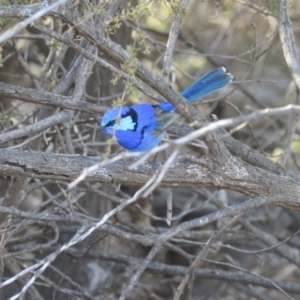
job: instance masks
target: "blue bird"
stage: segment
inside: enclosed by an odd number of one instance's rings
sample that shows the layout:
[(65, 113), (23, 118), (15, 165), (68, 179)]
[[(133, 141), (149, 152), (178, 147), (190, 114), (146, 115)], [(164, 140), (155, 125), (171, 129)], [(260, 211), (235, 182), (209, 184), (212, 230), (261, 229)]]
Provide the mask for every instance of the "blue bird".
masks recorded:
[[(110, 137), (115, 137), (117, 141), (122, 147), (131, 151), (144, 151), (149, 150), (158, 145), (165, 135), (167, 127), (180, 116), (174, 112), (176, 108), (169, 102), (166, 101), (156, 105), (152, 105), (147, 103), (138, 104), (131, 106), (123, 106), (111, 109), (106, 112), (102, 118), (100, 126), (97, 130), (102, 130), (104, 134)], [(192, 102), (199, 98), (209, 94), (227, 85), (231, 82), (233, 77), (230, 73), (226, 73), (225, 67), (220, 67), (203, 76), (181, 93), (183, 97), (187, 99), (188, 102)]]

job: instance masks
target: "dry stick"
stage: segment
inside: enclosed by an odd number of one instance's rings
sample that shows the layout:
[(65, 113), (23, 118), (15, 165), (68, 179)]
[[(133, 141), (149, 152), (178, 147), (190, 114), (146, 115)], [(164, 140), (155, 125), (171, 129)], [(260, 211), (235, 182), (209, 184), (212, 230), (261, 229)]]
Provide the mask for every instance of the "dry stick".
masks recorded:
[[(17, 274), (22, 271), (20, 267), (16, 262), (11, 256), (8, 255), (3, 258), (6, 268), (6, 270), (12, 273), (13, 274)], [(27, 293), (28, 299), (40, 299), (40, 300), (44, 299), (40, 293), (37, 290), (35, 286), (32, 286), (28, 291), (28, 295)], [(17, 284), (21, 286), (20, 287), (24, 286), (26, 283), (26, 279), (28, 278), (19, 278)], [(8, 254), (6, 249), (4, 249), (4, 254)]]
[(41, 221), (51, 221), (62, 222), (66, 221), (74, 223), (83, 224), (82, 218), (78, 217), (69, 214), (68, 216), (64, 215), (45, 213), (35, 213), (22, 211), (12, 206), (11, 207), (1, 206), (0, 207), (0, 213), (7, 214), (9, 214), (13, 216), (17, 216), (22, 218), (25, 219)]
[[(293, 142), (293, 138), (297, 128), (298, 122), (300, 118), (300, 113), (295, 113), (292, 117), (289, 128), (288, 127), (287, 137), (287, 141), (286, 145), (284, 149), (284, 153), (281, 162), (282, 165), (285, 166), (288, 158), (290, 154), (292, 142)], [(300, 92), (298, 88), (296, 88), (296, 101), (297, 105), (300, 105)]]
[[(231, 216), (235, 216), (241, 213), (247, 209), (244, 207), (242, 208), (238, 205), (236, 205), (234, 211), (232, 211), (232, 206), (216, 212), (209, 214), (204, 217), (183, 223), (169, 230), (157, 238), (156, 239), (156, 247), (152, 248), (150, 253), (144, 261), (141, 268), (137, 270), (137, 272), (132, 276), (129, 284), (124, 292), (119, 300), (123, 300), (122, 296), (125, 295), (129, 295), (134, 286), (137, 281), (141, 275), (151, 261), (149, 259), (154, 257), (159, 250), (161, 246), (168, 240), (169, 240), (178, 233), (186, 230), (191, 229), (191, 224), (196, 227), (201, 227), (209, 223)], [(272, 198), (264, 197), (257, 197), (256, 199), (252, 199), (247, 201), (243, 203), (243, 207), (248, 201), (252, 201), (251, 202), (252, 207), (260, 206), (269, 202), (273, 200)], [(229, 216), (226, 212), (224, 215), (225, 210), (227, 212), (231, 211), (231, 214)], [(237, 207), (239, 206), (239, 210)]]
[[(41, 120), (36, 123), (20, 129), (0, 135), (0, 144), (3, 143), (7, 142), (13, 139), (22, 137), (30, 134), (31, 135), (37, 132), (39, 133), (40, 131), (48, 128), (54, 125), (63, 123), (64, 122), (69, 119), (69, 114), (63, 111), (58, 114)], [(78, 94), (76, 88), (73, 94), (73, 99), (76, 98), (76, 99), (81, 97), (82, 93)], [(53, 100), (55, 100), (55, 94), (50, 94), (50, 93), (46, 95), (48, 96)], [(82, 69), (85, 65), (86, 64), (81, 63), (80, 68)], [(16, 92), (19, 93), (24, 89), (20, 88), (20, 91)], [(35, 98), (38, 94), (39, 93), (35, 93)], [(90, 63), (90, 60), (86, 60), (86, 61)], [(57, 97), (61, 100), (63, 98)], [(15, 90), (17, 89), (16, 87)], [(51, 98), (53, 97), (54, 99)]]
[[(258, 36), (255, 23), (252, 23), (252, 27), (254, 28), (255, 36), (255, 44), (254, 46), (255, 50), (255, 54), (253, 59), (248, 70), (244, 76), (241, 82), (243, 82), (247, 77), (253, 69), (255, 64), (261, 56), (267, 52), (273, 45), (275, 43), (277, 34), (274, 34), (274, 39), (266, 49), (260, 53), (258, 53)], [(248, 127), (252, 136), (255, 141), (261, 152), (268, 155), (261, 147), (259, 142), (254, 132), (253, 131), (251, 124), (246, 124)], [(226, 104), (230, 106), (238, 112), (241, 116), (243, 115), (241, 111), (234, 105), (228, 101), (225, 101)], [(235, 87), (237, 88), (241, 85), (239, 84)], [(231, 94), (235, 89), (230, 93)], [(232, 134), (232, 131), (229, 133)]]
[[(48, 5), (44, 3), (48, 7), (43, 7), (38, 11), (28, 18), (20, 22), (19, 22), (13, 27), (4, 32), (0, 37), (0, 44), (10, 38), (19, 31), (23, 28), (30, 24), (30, 23), (44, 15), (48, 12), (53, 9), (59, 5), (64, 3), (67, 0), (60, 0), (50, 5)], [(6, 201), (8, 198), (8, 202), (16, 201), (17, 197), (11, 197), (13, 193), (18, 194), (22, 187), (24, 182), (24, 177), (20, 177), (16, 179), (15, 180), (19, 182), (18, 186), (14, 186), (13, 188), (10, 187), (6, 193)], [(1, 259), (0, 266), (0, 277), (2, 277), (2, 261)], [(2, 244), (3, 240), (1, 243), (1, 248), (5, 246)], [(4, 206), (8, 204), (4, 202)]]
[(84, 291), (80, 291), (80, 292), (74, 290), (74, 288), (70, 289), (64, 288), (60, 285), (51, 280), (47, 277), (43, 275), (39, 275), (40, 279), (43, 281), (48, 285), (54, 289), (54, 291), (52, 299), (56, 300), (55, 295), (56, 291), (58, 291), (61, 293), (65, 294), (65, 297), (69, 299), (86, 299), (93, 300), (96, 299), (92, 296), (87, 294), (88, 293)]
[[(259, 254), (271, 250), (275, 249), (280, 246), (286, 243), (292, 238), (300, 233), (300, 229), (295, 232), (283, 240), (284, 241), (279, 242), (272, 236), (265, 233), (263, 233), (259, 236), (256, 237), (266, 244), (272, 244), (271, 246), (258, 250), (247, 250), (234, 247), (229, 245), (225, 245), (213, 244), (212, 246), (216, 248), (225, 248), (230, 249), (234, 251), (246, 254), (252, 254), (258, 256), (261, 261), (263, 260)], [(289, 260), (293, 263), (298, 266), (299, 264), (298, 258), (293, 255), (286, 247), (287, 253), (281, 252), (279, 253), (288, 260)], [(192, 242), (180, 239), (173, 239), (174, 241), (179, 242), (184, 242), (198, 245), (202, 245), (204, 243), (198, 242)]]
[(176, 7), (179, 11), (179, 12), (175, 17), (171, 27), (167, 44), (164, 59), (163, 69), (162, 73), (163, 77), (167, 82), (168, 79), (170, 70), (172, 62), (172, 59), (179, 31), (179, 30), (185, 10), (189, 2), (189, 0), (182, 0), (180, 4)]
[[(71, 81), (72, 70), (74, 70), (74, 68), (71, 68), (70, 72), (66, 75), (70, 75), (64, 77), (63, 87), (60, 81), (60, 85), (57, 86), (55, 90), (57, 92), (59, 92), (59, 90), (62, 92), (66, 92), (70, 85), (69, 84)], [(24, 286), (24, 284), (21, 285), (24, 287), (21, 292), (19, 295), (22, 298), (28, 288), (32, 289), (31, 285), (34, 280), (33, 281), (31, 280)], [(50, 115), (49, 114), (53, 112), (53, 110), (49, 113), (42, 109), (43, 114), (39, 114), (39, 122), (41, 119), (45, 119), (47, 122), (47, 119), (46, 118)], [(30, 143), (33, 148), (37, 147), (37, 143)], [(38, 276), (39, 272), (41, 272), (43, 271), (43, 267), (34, 275), (37, 276)], [(16, 189), (14, 186), (15, 193), (18, 193), (20, 189), (21, 188)], [(6, 194), (7, 195), (11, 195), (11, 191), (9, 189)], [(20, 177), (19, 176), (19, 180), (21, 181), (24, 179)], [(11, 299), (13, 299), (16, 297), (18, 297), (18, 295), (14, 297)], [(18, 131), (15, 133), (19, 133)], [(75, 63), (74, 66), (76, 65)]]
[[(85, 75), (88, 73), (92, 66), (91, 61), (84, 59), (82, 63), (81, 62), (80, 70), (77, 69), (77, 71), (74, 76), (75, 77), (74, 81), (75, 87), (73, 94), (73, 100), (75, 103), (81, 99), (82, 95), (84, 95), (86, 82)], [(73, 115), (74, 115), (74, 111), (68, 111), (69, 117), (68, 115), (68, 119), (64, 122), (64, 135), (66, 142), (67, 149), (68, 153), (75, 154), (75, 151), (73, 143), (71, 136), (71, 125), (69, 120), (71, 120)], [(95, 50), (94, 47), (90, 46), (87, 48), (92, 51)]]
[(166, 221), (169, 226), (171, 225), (172, 219), (172, 197), (173, 199), (172, 194), (172, 188), (168, 188), (166, 189), (167, 197), (167, 214)]
[(131, 278), (129, 283), (125, 289), (122, 293), (119, 299), (120, 300), (125, 300), (132, 290), (134, 286), (137, 282), (140, 277), (147, 267), (154, 257), (158, 252), (161, 246), (162, 245), (154, 245), (151, 250), (140, 266), (137, 271)]
[[(9, 209), (12, 215), (20, 216), (28, 220), (36, 220), (44, 222), (48, 221), (49, 222), (56, 221), (69, 222), (68, 228), (78, 228), (78, 226), (74, 226), (72, 223), (77, 222), (75, 223), (83, 225), (87, 223), (89, 227), (95, 226), (97, 219), (93, 220), (92, 221), (90, 217), (88, 224), (85, 219), (84, 221), (81, 214), (76, 213), (72, 213), (71, 218), (67, 217), (59, 217), (56, 215), (47, 213), (43, 214), (35, 213), (25, 213), (21, 211), (14, 209)], [(110, 234), (122, 239), (127, 239), (131, 241), (135, 242), (147, 247), (152, 246), (156, 243), (155, 242), (152, 237), (146, 237), (139, 234), (134, 234), (129, 232), (125, 232), (110, 225), (104, 224), (97, 228), (98, 231)], [(165, 244), (167, 248), (174, 250), (184, 256), (187, 260), (191, 257), (185, 253), (183, 253), (181, 249), (171, 244)], [(6, 207), (5, 209), (6, 213), (8, 210)], [(0, 232), (2, 233), (5, 231), (3, 230)]]
[(9, 147), (5, 148), (8, 149), (12, 150), (15, 149), (22, 148), (26, 145), (31, 143), (31, 142), (35, 140), (41, 136), (46, 134), (49, 130), (49, 128), (45, 130), (26, 139), (21, 143), (14, 146)]
[[(20, 272), (16, 275), (8, 280), (4, 282), (0, 286), (0, 288), (8, 284), (13, 282), (18, 278), (26, 274), (31, 271), (34, 271), (32, 277), (26, 284), (22, 289), (21, 292), (10, 298), (11, 300), (15, 300), (23, 297), (27, 291), (28, 289), (35, 281), (45, 270), (54, 259), (60, 254), (61, 250), (61, 249), (65, 247), (63, 246), (57, 250), (38, 262), (32, 266)], [(82, 226), (73, 237), (70, 242), (73, 240), (75, 240), (81, 236), (85, 231), (86, 230), (86, 226)]]
[(174, 149), (171, 155), (165, 163), (163, 167), (159, 172), (158, 175), (152, 185), (144, 192), (143, 196), (144, 198), (148, 197), (151, 192), (158, 186), (163, 179), (165, 175), (168, 171), (171, 165), (175, 160), (177, 156), (179, 153), (179, 147), (175, 148), (177, 149)]
[[(93, 246), (98, 243), (106, 237), (107, 237), (108, 233), (106, 233), (101, 237), (99, 238), (91, 244), (88, 247), (84, 253), (80, 256), (77, 259), (73, 260), (73, 262), (66, 272), (63, 274), (61, 274), (61, 278), (58, 283), (58, 286), (62, 286), (62, 282), (66, 279), (68, 278), (68, 273), (69, 275), (79, 261), (81, 261), (90, 251)], [(53, 299), (55, 299), (56, 290), (53, 294)]]
[[(69, 85), (73, 80), (74, 72), (77, 68), (81, 68), (83, 64), (82, 61), (82, 57), (79, 57), (75, 62), (71, 68), (69, 72), (64, 78), (63, 83), (62, 82), (62, 81), (56, 86), (55, 91), (58, 92), (64, 92), (71, 86)], [(34, 276), (29, 280), (25, 286), (23, 284), (23, 288), (20, 293), (16, 295), (12, 298), (10, 299), (16, 299), (16, 297), (20, 297), (21, 298), (24, 296), (28, 289), (31, 289), (31, 287), (34, 282), (45, 269), (51, 262), (51, 260), (47, 261), (46, 261), (44, 265), (42, 265), (40, 269), (35, 272), (34, 271)], [(41, 110), (42, 114), (38, 114), (41, 120), (33, 125), (35, 125), (35, 129), (38, 133), (41, 128), (37, 128), (36, 124), (44, 124), (45, 126), (44, 122), (49, 122), (53, 117), (64, 118), (60, 121), (64, 122), (67, 118), (68, 120), (68, 113), (64, 112), (62, 112), (58, 115), (47, 118), (51, 112), (43, 110)], [(37, 145), (37, 143), (33, 145), (32, 145), (34, 149)], [(75, 96), (73, 93), (73, 98), (77, 96), (78, 98), (79, 96), (75, 94)], [(25, 131), (29, 129), (26, 126)], [(33, 132), (29, 132), (30, 135)], [(87, 62), (89, 62), (90, 63), (91, 62), (87, 60)], [(30, 129), (31, 127), (28, 126)], [(48, 125), (51, 126), (51, 124)]]
[(275, 281), (262, 276), (254, 273), (248, 270), (241, 267), (239, 267), (230, 263), (226, 263), (218, 261), (207, 259), (203, 259), (203, 261), (227, 267), (230, 267), (243, 272), (247, 273), (264, 280), (271, 284), (273, 287), (274, 288), (278, 290), (285, 295), (288, 299), (293, 300), (295, 299), (293, 298), (286, 293), (283, 288), (280, 287)]
[[(260, 277), (250, 272), (245, 272), (243, 268), (241, 271), (226, 271), (222, 269), (216, 269), (198, 268), (195, 272), (195, 277), (199, 279), (210, 279), (227, 281), (232, 282), (239, 282), (245, 284), (249, 284), (275, 289), (274, 284), (271, 284), (269, 280), (261, 276)], [(161, 263), (155, 262), (151, 262), (148, 266), (147, 271), (154, 273), (172, 277), (177, 276), (185, 276), (187, 267), (177, 265), (173, 266)], [(134, 257), (123, 255), (117, 255), (105, 254), (97, 252), (88, 253), (88, 257), (93, 259), (100, 260), (110, 261), (127, 265), (140, 265), (143, 261)], [(273, 283), (275, 282), (278, 286), (287, 291), (293, 293), (300, 294), (300, 285), (296, 283), (285, 282), (274, 280)], [(66, 254), (77, 257), (83, 254), (74, 248), (66, 253)], [(226, 264), (226, 268), (231, 267), (237, 268), (236, 267), (228, 264)], [(211, 262), (220, 266), (221, 264), (215, 261)]]
[(87, 51), (78, 44), (63, 36), (45, 27), (35, 23), (32, 27), (57, 40), (72, 48), (82, 55), (86, 58), (95, 62), (106, 68), (119, 75), (126, 80), (129, 78), (129, 81), (133, 83), (137, 89), (138, 89), (148, 96), (160, 102), (165, 101), (165, 99), (155, 93), (145, 86), (143, 82), (139, 79), (133, 76), (130, 76), (126, 73), (110, 63), (103, 59)]
[(16, 99), (31, 103), (46, 105), (68, 109), (81, 112), (86, 112), (91, 113), (102, 114), (109, 108), (86, 102), (78, 101), (74, 102), (72, 97), (65, 96), (53, 93), (42, 91), (37, 90), (13, 85), (2, 82), (0, 82), (0, 96), (7, 97), (12, 99)]
[(267, 251), (271, 249), (273, 249), (281, 256), (295, 265), (299, 268), (300, 266), (300, 260), (298, 254), (297, 254), (286, 245), (283, 244), (285, 243), (294, 236), (299, 233), (299, 230), (295, 233), (284, 240), (284, 241), (280, 242), (273, 236), (259, 229), (252, 225), (249, 221), (245, 220), (240, 221), (244, 227), (248, 230), (257, 238), (265, 244), (271, 247), (266, 248), (261, 251), (255, 251), (254, 254)]
[[(121, 218), (118, 216), (116, 216), (116, 218), (120, 224), (124, 225), (125, 226), (129, 229), (134, 231), (139, 234), (144, 235), (142, 236), (148, 237), (150, 233), (150, 239), (151, 239), (148, 244), (150, 244), (152, 247), (155, 243), (156, 242), (152, 239), (151, 230), (145, 230), (138, 226), (125, 220), (123, 219), (125, 218)], [(188, 261), (192, 261), (193, 256), (187, 253), (179, 247), (170, 242), (166, 242), (163, 246), (167, 249), (168, 249), (177, 253), (183, 257)], [(126, 234), (129, 232), (127, 231), (125, 234)]]
[[(6, 40), (12, 37), (18, 32), (27, 26), (34, 21), (38, 19), (44, 15), (58, 6), (67, 1), (65, 0), (58, 0), (58, 1), (38, 11), (33, 15), (26, 19), (20, 22), (19, 22), (13, 27), (7, 30), (2, 34), (0, 36), (0, 44), (4, 42)], [(45, 2), (44, 2), (45, 4), (47, 3)]]
[[(267, 5), (265, 8), (263, 7), (255, 6), (255, 4), (253, 4), (247, 1), (243, 0), (238, 0), (236, 1), (248, 7), (256, 12), (258, 12), (258, 13), (263, 15), (267, 17), (270, 16), (274, 16), (274, 14), (272, 12), (268, 11)], [(264, 8), (266, 10), (263, 10)]]
[(214, 129), (220, 128), (222, 127), (233, 126), (243, 122), (246, 122), (254, 120), (264, 116), (272, 116), (286, 114), (289, 112), (294, 111), (300, 112), (300, 106), (298, 105), (288, 105), (286, 106), (272, 109), (268, 109), (268, 108), (260, 111), (256, 111), (246, 116), (242, 116), (234, 118), (222, 120), (210, 124), (200, 129), (196, 130), (189, 135), (178, 139), (174, 141), (175, 145), (181, 145), (189, 142), (201, 136), (204, 128), (205, 128), (204, 132), (205, 131), (210, 127), (212, 127), (208, 130), (211, 130), (214, 126), (214, 124), (219, 124)]
[(183, 291), (191, 276), (196, 268), (198, 263), (203, 257), (207, 255), (207, 252), (213, 241), (217, 238), (228, 228), (234, 225), (239, 218), (240, 218), (241, 214), (240, 214), (236, 216), (231, 220), (224, 226), (213, 236), (208, 240), (204, 248), (199, 252), (197, 256), (187, 270), (186, 274), (180, 284), (174, 297), (174, 300), (179, 300)]
[[(25, 177), (24, 176), (21, 176), (17, 177), (12, 177), (8, 189), (9, 193), (7, 192), (6, 192), (3, 203), (2, 203), (1, 207), (10, 206), (15, 205), (15, 204), (19, 199), (19, 190), (22, 188), (25, 181)], [(6, 254), (5, 245), (8, 236), (9, 236), (6, 231), (1, 235), (0, 246), (0, 278), (2, 279), (4, 268), (6, 264), (6, 263), (3, 259), (5, 252)], [(9, 229), (12, 224), (12, 218), (9, 216), (2, 214), (0, 214), (0, 223), (3, 229), (5, 230), (9, 230)], [(11, 263), (14, 264), (16, 262), (11, 259)], [(20, 283), (18, 279), (17, 283)], [(29, 293), (31, 293), (30, 290)], [(21, 281), (23, 284), (22, 280)]]
[[(90, 295), (87, 291), (85, 291), (83, 286), (82, 286), (78, 283), (74, 282), (69, 276), (54, 266), (53, 265), (49, 265), (49, 268), (55, 272), (58, 276), (62, 277), (71, 285), (72, 289), (73, 290), (77, 289), (81, 294), (82, 292), (82, 298), (85, 297), (88, 299), (92, 298), (91, 299), (91, 300), (95, 299), (94, 297)], [(54, 296), (53, 294), (53, 299), (55, 299)], [(60, 283), (59, 286), (61, 287)]]
[(0, 135), (0, 144), (10, 142), (8, 141), (26, 136), (30, 134), (31, 135), (35, 133), (40, 133), (40, 132), (49, 128), (52, 126), (63, 123), (67, 118), (68, 117), (66, 112), (63, 111), (58, 114), (52, 116), (27, 126), (23, 128), (14, 130), (14, 131), (3, 134)]
[[(109, 212), (97, 223), (88, 229), (86, 223), (81, 220), (82, 226), (73, 237), (71, 240), (63, 245), (58, 249), (35, 264), (25, 269), (9, 279), (1, 283), (0, 284), (0, 288), (12, 283), (19, 278), (41, 267), (40, 271), (36, 271), (30, 282), (32, 284), (51, 262), (55, 260), (58, 255), (68, 249), (72, 246), (82, 241), (107, 221), (110, 217), (124, 209), (128, 205), (134, 202), (155, 179), (154, 175), (151, 180), (131, 198), (125, 201), (114, 209)], [(194, 220), (183, 223), (169, 230), (156, 239), (156, 244), (158, 248), (164, 243), (180, 232), (188, 230), (197, 227), (201, 227), (215, 221), (228, 217), (234, 216), (251, 208), (257, 207), (273, 201), (273, 197), (270, 199), (266, 197), (257, 197), (257, 198), (248, 200), (241, 204), (234, 205), (213, 213), (207, 215)], [(31, 285), (26, 285), (25, 290)]]
[[(170, 70), (172, 63), (172, 59), (180, 27), (185, 9), (189, 2), (189, 0), (182, 0), (180, 4), (178, 6), (179, 12), (175, 17), (173, 22), (172, 23), (166, 48), (163, 67), (162, 75), (165, 81), (168, 82), (168, 81)], [(166, 221), (169, 226), (171, 225), (172, 215), (172, 190), (171, 188), (167, 188), (167, 214)]]
[[(297, 105), (299, 100), (300, 80), (300, 69), (298, 57), (295, 44), (295, 40), (292, 28), (292, 24), (289, 18), (286, 0), (277, 0), (278, 13), (279, 33), (282, 46), (283, 52), (285, 59), (296, 85), (297, 89)], [(293, 119), (291, 125), (288, 136), (288, 140), (285, 149), (284, 155), (282, 159), (282, 164), (285, 165), (290, 152), (290, 146), (292, 142), (293, 134), (297, 127), (297, 120), (299, 120), (299, 114), (296, 114)]]
[[(255, 290), (251, 287), (248, 288), (245, 284), (236, 283), (236, 282), (232, 284), (235, 289), (241, 293), (245, 294), (246, 296), (245, 300), (246, 299), (252, 299), (251, 297), (253, 297), (253, 299), (259, 300), (273, 300), (265, 293), (261, 293), (261, 291), (257, 290)], [(238, 298), (238, 297), (235, 293), (235, 297)], [(242, 298), (241, 296), (240, 298)]]
[(298, 89), (300, 90), (300, 69), (295, 40), (294, 35), (292, 29), (292, 24), (290, 20), (288, 15), (287, 4), (286, 0), (277, 0), (277, 6), (279, 29), (280, 38), (282, 46), (284, 56), (287, 64)]
[(53, 260), (55, 260), (58, 255), (72, 246), (83, 240), (98, 228), (105, 223), (112, 216), (118, 213), (122, 210), (127, 206), (137, 200), (142, 193), (152, 184), (156, 177), (155, 174), (142, 188), (138, 190), (132, 198), (127, 200), (123, 202), (114, 209), (104, 215), (102, 219), (92, 227), (88, 229), (87, 225), (85, 224), (80, 228), (70, 241), (66, 243), (58, 249), (38, 262), (34, 266), (29, 267), (13, 277), (0, 284), (0, 288), (15, 281), (15, 280), (31, 271), (35, 270), (33, 276), (23, 288), (20, 293), (16, 294), (12, 299), (13, 300), (25, 294), (27, 290), (35, 281), (45, 270)]
[(38, 90), (40, 87), (38, 82), (39, 82), (41, 78), (37, 75), (32, 72), (28, 64), (24, 59), (20, 53), (20, 49), (17, 49), (16, 43), (15, 42), (13, 38), (12, 40), (12, 47), (15, 53), (17, 60), (21, 67), (28, 76), (32, 80), (35, 85), (35, 86)]

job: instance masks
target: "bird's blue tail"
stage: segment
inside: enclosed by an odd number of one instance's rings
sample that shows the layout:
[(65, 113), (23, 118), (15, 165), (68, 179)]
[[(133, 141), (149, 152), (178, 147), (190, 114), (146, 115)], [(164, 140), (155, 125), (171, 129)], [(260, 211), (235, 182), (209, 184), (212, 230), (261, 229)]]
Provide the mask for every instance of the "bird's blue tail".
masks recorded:
[[(187, 99), (188, 102), (192, 102), (199, 98), (209, 94), (225, 86), (231, 82), (233, 77), (230, 73), (226, 73), (226, 70), (223, 66), (214, 70), (203, 76), (190, 86), (181, 93), (183, 97)], [(157, 105), (163, 112), (169, 112), (175, 110), (175, 108), (170, 102), (166, 101)]]

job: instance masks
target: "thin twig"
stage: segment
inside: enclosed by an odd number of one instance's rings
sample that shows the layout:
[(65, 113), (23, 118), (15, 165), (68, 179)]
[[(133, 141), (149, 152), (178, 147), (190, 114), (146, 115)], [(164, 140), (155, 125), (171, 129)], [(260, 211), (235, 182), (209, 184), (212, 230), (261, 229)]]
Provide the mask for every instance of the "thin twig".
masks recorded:
[[(290, 125), (287, 129), (287, 141), (285, 146), (283, 155), (281, 160), (281, 164), (284, 166), (285, 166), (289, 157), (293, 140), (298, 124), (300, 117), (300, 113), (295, 113), (291, 118)], [(299, 105), (300, 105), (300, 92), (298, 88), (296, 88), (296, 104)]]
[[(0, 36), (0, 44), (4, 42), (6, 40), (12, 37), (18, 32), (27, 26), (34, 21), (38, 19), (52, 10), (58, 6), (61, 5), (67, 1), (68, 0), (57, 0), (59, 1), (53, 3), (48, 6), (45, 7), (34, 14), (28, 18), (24, 20), (19, 22), (13, 27), (7, 30), (3, 33)], [(48, 2), (44, 2), (45, 4)]]

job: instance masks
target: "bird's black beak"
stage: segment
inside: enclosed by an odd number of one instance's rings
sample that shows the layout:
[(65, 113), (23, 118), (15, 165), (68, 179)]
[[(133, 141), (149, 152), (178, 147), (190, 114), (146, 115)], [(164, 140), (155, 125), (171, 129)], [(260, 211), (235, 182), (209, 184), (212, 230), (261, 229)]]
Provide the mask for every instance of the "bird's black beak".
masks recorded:
[(99, 126), (96, 130), (96, 132), (101, 131), (103, 131), (101, 130), (105, 127), (103, 126)]

